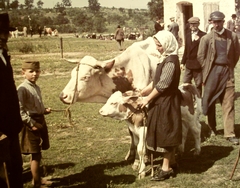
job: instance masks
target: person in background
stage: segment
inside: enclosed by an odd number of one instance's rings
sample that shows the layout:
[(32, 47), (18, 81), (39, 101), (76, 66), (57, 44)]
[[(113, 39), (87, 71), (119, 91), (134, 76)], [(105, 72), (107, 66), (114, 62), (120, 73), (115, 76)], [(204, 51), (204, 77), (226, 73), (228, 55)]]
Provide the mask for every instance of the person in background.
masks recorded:
[(155, 32), (156, 33), (159, 31), (163, 30), (164, 28), (161, 24), (161, 20), (158, 16), (154, 24)]
[(178, 42), (179, 37), (178, 35), (179, 29), (179, 25), (175, 22), (175, 18), (173, 17), (170, 18), (171, 24), (168, 25), (168, 31), (169, 31), (174, 35)]
[(206, 33), (210, 33), (211, 32), (213, 28), (213, 24), (210, 18), (208, 19), (208, 23), (206, 27)]
[(231, 18), (232, 17), (233, 18), (228, 21), (227, 22), (227, 29), (228, 29), (233, 32), (236, 32), (236, 24), (237, 18), (236, 14), (232, 14)]
[(181, 69), (184, 70), (183, 83), (191, 83), (192, 79), (194, 79), (195, 83), (195, 84), (200, 95), (202, 95), (202, 69), (200, 64), (197, 59), (197, 54), (200, 41), (201, 37), (205, 35), (206, 33), (200, 30), (199, 31), (200, 19), (197, 17), (191, 17), (188, 21), (191, 32), (189, 32), (186, 36), (185, 46), (183, 55), (181, 63)]
[[(11, 188), (23, 188), (22, 171), (23, 173), (22, 164), (22, 158), (20, 149), (19, 144), (19, 139), (18, 135), (21, 130), (23, 126), (20, 115), (18, 98), (15, 84), (13, 76), (13, 70), (10, 61), (10, 57), (8, 54), (8, 49), (7, 44), (9, 35), (9, 31), (15, 31), (16, 28), (9, 27), (9, 17), (8, 13), (0, 13), (0, 83), (1, 87), (0, 92), (0, 102), (1, 106), (0, 111), (0, 137), (5, 137), (5, 139), (8, 139), (8, 145), (6, 146), (6, 150), (0, 150), (0, 158), (4, 155), (8, 155), (8, 161), (1, 161), (0, 167), (2, 164), (2, 162), (6, 162), (6, 167), (7, 167), (9, 183)], [(8, 187), (4, 181), (0, 181), (0, 187), (3, 188)]]
[(122, 51), (123, 50), (122, 45), (124, 41), (124, 32), (122, 28), (121, 29), (120, 25), (118, 25), (116, 30), (115, 33), (114, 37), (118, 44), (119, 50)]
[(146, 87), (141, 92), (141, 96), (145, 96), (142, 101), (138, 103), (138, 107), (144, 108), (148, 104), (147, 132), (146, 139), (146, 148), (152, 152), (158, 152), (163, 154), (163, 163), (161, 167), (156, 170), (152, 179), (154, 181), (159, 181), (167, 179), (175, 175), (173, 168), (177, 166), (175, 159), (175, 148), (182, 143), (182, 135), (181, 112), (180, 108), (181, 94), (178, 88), (180, 77), (180, 69), (179, 58), (177, 54), (178, 46), (178, 42), (172, 33), (163, 29), (153, 36), (157, 49), (160, 54), (159, 62), (157, 66), (154, 80)]
[(237, 34), (223, 27), (225, 15), (219, 11), (215, 11), (210, 14), (210, 18), (214, 26), (211, 32), (205, 35), (201, 38), (198, 50), (197, 58), (202, 66), (203, 79), (204, 89), (202, 101), (203, 114), (207, 115), (208, 123), (213, 135), (217, 135), (216, 113), (215, 104), (217, 99), (219, 99), (222, 109), (223, 117), (224, 137), (233, 144), (237, 145), (239, 142), (238, 138), (236, 138), (234, 127), (235, 121), (235, 111), (234, 106), (235, 88), (234, 73), (234, 69), (239, 59), (239, 52), (240, 52), (238, 39)]
[(38, 33), (40, 38), (42, 35), (42, 31), (43, 33), (41, 26), (38, 26)]
[(40, 164), (42, 156), (41, 154), (41, 150), (47, 150), (50, 146), (49, 142), (48, 131), (45, 119), (44, 114), (49, 114), (52, 110), (49, 108), (45, 108), (43, 104), (42, 99), (41, 92), (39, 86), (35, 84), (40, 75), (40, 63), (37, 61), (27, 61), (22, 64), (22, 73), (25, 79), (18, 87), (17, 89), (20, 107), (20, 112), (22, 120), (24, 126), (21, 132), (20, 137), (20, 142), (21, 150), (22, 154), (27, 155), (31, 154), (31, 170), (33, 181), (34, 188), (40, 188), (42, 184), (48, 185), (52, 183), (52, 182), (41, 179), (40, 172)]

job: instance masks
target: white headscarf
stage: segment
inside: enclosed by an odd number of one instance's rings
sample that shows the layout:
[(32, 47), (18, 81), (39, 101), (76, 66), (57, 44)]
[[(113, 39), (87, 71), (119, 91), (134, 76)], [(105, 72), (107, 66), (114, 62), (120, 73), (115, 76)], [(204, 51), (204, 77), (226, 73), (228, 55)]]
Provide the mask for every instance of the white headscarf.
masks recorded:
[(166, 58), (167, 56), (172, 55), (178, 55), (178, 43), (174, 35), (170, 32), (165, 30), (163, 30), (159, 31), (156, 35), (152, 36), (157, 39), (161, 44), (163, 48), (164, 52), (163, 52), (162, 56)]

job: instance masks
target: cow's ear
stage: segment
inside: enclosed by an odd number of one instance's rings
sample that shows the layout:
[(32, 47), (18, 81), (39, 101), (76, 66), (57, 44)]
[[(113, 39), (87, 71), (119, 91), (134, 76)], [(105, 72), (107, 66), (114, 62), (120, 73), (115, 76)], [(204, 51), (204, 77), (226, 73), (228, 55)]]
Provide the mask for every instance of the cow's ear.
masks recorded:
[(127, 96), (129, 97), (124, 97), (123, 100), (124, 104), (131, 104), (137, 101), (139, 97), (137, 96)]
[(112, 60), (112, 61), (105, 63), (107, 64), (103, 67), (106, 73), (109, 73), (111, 70), (115, 62), (115, 60)]

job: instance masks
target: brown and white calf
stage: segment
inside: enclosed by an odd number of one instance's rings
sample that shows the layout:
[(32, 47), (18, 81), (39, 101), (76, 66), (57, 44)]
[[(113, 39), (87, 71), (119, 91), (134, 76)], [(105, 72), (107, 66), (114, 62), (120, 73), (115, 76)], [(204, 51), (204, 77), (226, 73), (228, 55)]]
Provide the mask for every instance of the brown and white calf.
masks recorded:
[[(135, 156), (135, 160), (133, 165), (133, 169), (139, 169), (139, 178), (145, 177), (145, 162), (144, 158), (146, 154), (145, 141), (147, 129), (145, 125), (145, 120), (146, 116), (144, 112), (143, 112), (137, 108), (137, 104), (139, 100), (142, 100), (138, 92), (128, 91), (124, 93), (118, 91), (113, 93), (106, 103), (99, 111), (100, 114), (104, 116), (114, 118), (120, 120), (127, 120), (131, 136), (131, 145), (137, 149), (138, 155)], [(199, 94), (195, 86), (191, 84), (185, 84), (178, 86), (182, 94), (181, 106), (182, 124), (182, 143), (179, 147), (179, 152), (184, 152), (184, 147), (189, 128), (193, 134), (195, 141), (195, 150), (194, 154), (199, 156), (201, 149), (200, 145), (201, 143), (201, 136), (200, 138), (201, 130), (201, 125), (199, 121), (199, 116), (201, 112), (201, 99)], [(194, 110), (194, 100), (196, 103), (197, 108)], [(130, 150), (131, 153), (134, 150)]]

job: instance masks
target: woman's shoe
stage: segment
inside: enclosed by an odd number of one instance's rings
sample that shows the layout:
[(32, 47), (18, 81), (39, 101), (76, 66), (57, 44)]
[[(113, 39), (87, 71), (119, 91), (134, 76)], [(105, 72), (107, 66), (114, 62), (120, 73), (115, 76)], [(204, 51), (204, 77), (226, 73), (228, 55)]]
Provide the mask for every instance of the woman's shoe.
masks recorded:
[(174, 172), (173, 169), (172, 169), (168, 171), (163, 171), (162, 169), (157, 173), (155, 173), (153, 177), (152, 176), (151, 181), (162, 181), (166, 179), (168, 179), (172, 176), (173, 177), (174, 176)]

